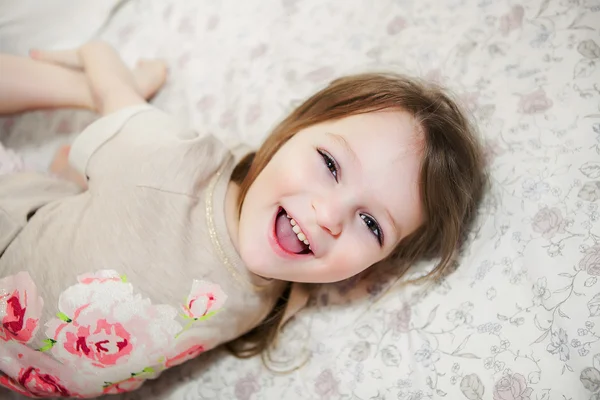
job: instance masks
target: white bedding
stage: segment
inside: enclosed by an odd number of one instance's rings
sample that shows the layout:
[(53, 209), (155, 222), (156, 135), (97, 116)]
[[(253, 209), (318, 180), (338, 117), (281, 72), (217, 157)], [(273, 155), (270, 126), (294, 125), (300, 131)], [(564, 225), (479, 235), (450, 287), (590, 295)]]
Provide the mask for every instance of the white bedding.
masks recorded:
[[(394, 70), (434, 78), (453, 88), (469, 106), (486, 141), (492, 186), (456, 271), (442, 281), (430, 286), (401, 285), (390, 268), (382, 268), (367, 277), (319, 287), (309, 305), (287, 327), (278, 357), (295, 361), (276, 366), (285, 369), (310, 359), (291, 374), (273, 374), (264, 368), (259, 358), (240, 361), (218, 350), (167, 373), (124, 399), (231, 399), (246, 400), (287, 399), (462, 399), (527, 400), (600, 399), (600, 124), (600, 0), (525, 0), (520, 2), (481, 0), (345, 0), (227, 0), (217, 1), (140, 0), (127, 2), (110, 20), (100, 35), (114, 44), (131, 64), (139, 57), (166, 57), (172, 71), (167, 85), (153, 103), (188, 120), (193, 127), (227, 139), (257, 144), (293, 105), (338, 75), (365, 70)], [(0, 120), (0, 134), (5, 144), (22, 152), (29, 163), (43, 167), (56, 143), (66, 141), (94, 116), (89, 113), (65, 111), (39, 112)], [(2, 399), (12, 396), (0, 391)]]

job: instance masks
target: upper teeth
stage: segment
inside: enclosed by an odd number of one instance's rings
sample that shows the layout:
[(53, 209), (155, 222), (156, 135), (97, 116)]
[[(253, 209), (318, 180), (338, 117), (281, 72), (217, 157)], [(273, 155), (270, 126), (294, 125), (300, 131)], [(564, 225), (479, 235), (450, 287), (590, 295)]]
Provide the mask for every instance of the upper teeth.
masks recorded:
[(302, 231), (295, 220), (288, 215), (286, 213), (286, 215), (289, 220), (292, 227), (292, 229), (296, 234), (298, 239), (310, 248), (310, 244), (306, 236)]

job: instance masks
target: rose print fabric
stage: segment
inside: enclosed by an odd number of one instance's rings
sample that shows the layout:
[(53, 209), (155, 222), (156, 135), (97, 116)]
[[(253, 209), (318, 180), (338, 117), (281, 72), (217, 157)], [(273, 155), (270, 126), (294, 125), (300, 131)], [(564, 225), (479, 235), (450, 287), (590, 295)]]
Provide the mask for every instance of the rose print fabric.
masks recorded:
[[(282, 283), (270, 282), (252, 275), (245, 269), (227, 235), (223, 207), (229, 176), (236, 161), (224, 146), (210, 136), (203, 137), (189, 130), (178, 131), (177, 121), (152, 107), (142, 106), (124, 110), (97, 120), (76, 139), (71, 151), (72, 163), (89, 177), (89, 191), (80, 193), (60, 180), (35, 172), (14, 172), (0, 175), (0, 357), (0, 386), (30, 397), (71, 397), (86, 398), (133, 391), (168, 369), (192, 359), (222, 343), (235, 338), (257, 325), (268, 313), (283, 288)], [(148, 161), (160, 152), (162, 163), (159, 174)]]
[[(156, 377), (160, 371), (193, 358), (209, 348), (211, 343), (191, 328), (198, 322), (207, 320), (221, 309), (228, 298), (218, 284), (194, 280), (188, 298), (197, 305), (191, 310), (187, 304), (181, 306), (188, 311), (180, 317), (188, 322), (184, 327), (177, 319), (177, 308), (167, 305), (152, 305), (150, 301), (134, 294), (133, 285), (115, 271), (107, 270), (80, 276), (77, 283), (61, 294), (57, 316), (46, 323), (44, 346), (34, 349), (25, 346), (39, 327), (43, 302), (29, 274), (25, 272), (0, 280), (0, 287), (9, 289), (0, 302), (5, 308), (2, 312), (3, 343), (0, 364), (3, 374), (0, 384), (23, 394), (40, 397), (65, 396), (84, 397), (101, 393), (120, 393), (136, 389), (148, 378)], [(101, 387), (95, 389), (88, 387), (98, 375), (105, 381)]]
[[(186, 363), (122, 398), (143, 400), (218, 399), (255, 400), (287, 399), (436, 400), (597, 400), (600, 395), (600, 221), (597, 209), (600, 201), (600, 118), (598, 84), (600, 80), (600, 8), (597, 0), (449, 0), (347, 0), (343, 2), (316, 0), (263, 0), (204, 2), (140, 0), (122, 6), (101, 34), (131, 59), (155, 56), (166, 58), (170, 66), (169, 85), (153, 102), (162, 108), (223, 139), (257, 144), (292, 107), (339, 75), (367, 70), (390, 70), (410, 73), (448, 85), (468, 107), (486, 143), (491, 188), (455, 271), (442, 281), (430, 286), (400, 285), (391, 267), (384, 266), (366, 276), (318, 288), (309, 306), (286, 326), (269, 368), (280, 372), (300, 367), (287, 374), (275, 374), (262, 367), (261, 359), (238, 360), (219, 350), (204, 353), (198, 362)], [(6, 144), (20, 149), (27, 162), (36, 162), (46, 154), (48, 135), (62, 140), (89, 122), (89, 114), (67, 111), (4, 119)], [(416, 274), (432, 265), (425, 263), (413, 270)]]

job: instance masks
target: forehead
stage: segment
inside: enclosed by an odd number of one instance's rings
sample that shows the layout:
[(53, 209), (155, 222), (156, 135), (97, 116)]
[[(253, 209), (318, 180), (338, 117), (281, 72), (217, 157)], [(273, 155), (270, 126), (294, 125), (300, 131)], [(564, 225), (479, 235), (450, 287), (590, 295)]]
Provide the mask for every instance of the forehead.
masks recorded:
[(348, 142), (360, 147), (358, 149), (375, 149), (383, 151), (383, 154), (399, 159), (406, 155), (420, 153), (422, 146), (422, 136), (415, 118), (405, 111), (395, 110), (393, 111), (383, 111), (354, 115), (331, 122), (331, 127), (339, 131), (334, 133), (342, 137)]
[(389, 211), (401, 231), (402, 236), (417, 228), (422, 223), (422, 215), (419, 186), (419, 175), (422, 158), (423, 138), (417, 122), (409, 113), (402, 111), (382, 111), (351, 116), (332, 122), (326, 130), (332, 141), (337, 142), (340, 148), (346, 144), (356, 155), (356, 159), (350, 162), (351, 175), (347, 180), (373, 202)]

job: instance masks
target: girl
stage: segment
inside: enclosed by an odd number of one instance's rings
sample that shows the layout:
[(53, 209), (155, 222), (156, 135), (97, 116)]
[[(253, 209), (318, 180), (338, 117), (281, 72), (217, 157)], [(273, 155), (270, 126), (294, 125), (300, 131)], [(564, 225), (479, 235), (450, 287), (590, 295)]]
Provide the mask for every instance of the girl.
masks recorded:
[[(51, 95), (42, 101), (22, 83), (25, 67), (15, 73), (9, 107), (74, 105), (95, 108), (104, 116), (85, 129), (72, 145), (67, 166), (65, 152), (59, 152), (52, 168), (59, 178), (30, 172), (0, 176), (0, 358), (0, 384), (26, 395), (42, 397), (63, 396), (88, 397), (137, 389), (148, 378), (225, 342), (239, 356), (257, 355), (271, 343), (283, 317), (287, 296), (295, 303), (288, 315), (306, 298), (297, 283), (289, 294), (290, 282), (321, 283), (343, 280), (384, 259), (395, 261), (401, 274), (418, 258), (437, 256), (442, 257), (431, 276), (439, 276), (451, 263), (460, 240), (482, 194), (484, 178), (481, 151), (464, 115), (450, 98), (434, 86), (396, 75), (367, 74), (338, 79), (303, 103), (275, 128), (256, 154), (227, 148), (214, 137), (193, 132), (143, 100), (163, 83), (164, 69), (156, 64), (132, 74), (108, 45), (94, 41), (73, 52), (35, 53), (37, 59), (74, 68), (67, 71), (41, 61), (19, 60), (40, 72), (52, 66), (55, 79), (37, 85), (34, 90)], [(54, 90), (67, 81), (64, 93)]]

